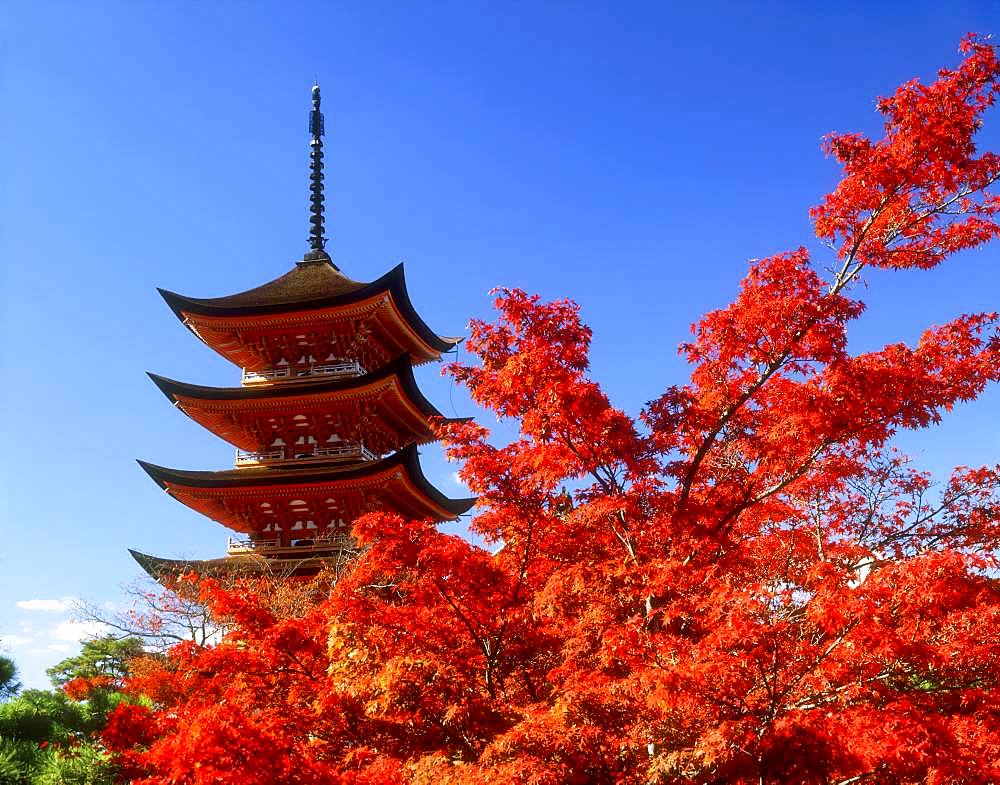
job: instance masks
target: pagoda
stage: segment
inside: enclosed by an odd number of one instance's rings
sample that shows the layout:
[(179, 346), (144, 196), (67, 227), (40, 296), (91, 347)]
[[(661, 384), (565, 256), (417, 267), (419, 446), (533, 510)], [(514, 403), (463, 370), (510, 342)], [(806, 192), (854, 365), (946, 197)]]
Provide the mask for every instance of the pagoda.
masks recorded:
[(451, 520), (470, 509), (474, 499), (448, 499), (429, 483), (421, 471), (417, 447), (437, 439), (430, 421), (442, 416), (417, 388), (412, 367), (438, 359), (460, 339), (437, 336), (416, 313), (407, 293), (401, 264), (369, 284), (345, 276), (327, 253), (324, 227), (323, 120), (318, 84), (313, 87), (310, 120), (310, 249), (289, 272), (261, 286), (230, 296), (202, 299), (159, 290), (169, 307), (194, 335), (242, 370), (242, 386), (221, 388), (189, 384), (149, 374), (156, 386), (182, 412), (236, 448), (235, 468), (218, 471), (179, 470), (138, 462), (154, 481), (174, 498), (231, 530), (226, 557), (201, 561), (166, 559), (130, 551), (142, 567), (158, 580), (183, 572), (307, 575), (351, 557), (357, 550), (350, 533), (351, 523), (364, 513), (380, 510), (420, 519)]

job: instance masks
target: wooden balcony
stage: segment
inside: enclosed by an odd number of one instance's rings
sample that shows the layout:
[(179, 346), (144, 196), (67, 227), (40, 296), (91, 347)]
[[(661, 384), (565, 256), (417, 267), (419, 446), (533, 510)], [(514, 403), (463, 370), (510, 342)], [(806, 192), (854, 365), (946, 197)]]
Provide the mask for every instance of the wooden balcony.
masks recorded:
[(296, 446), (292, 448), (280, 448), (263, 452), (247, 452), (237, 449), (235, 464), (237, 468), (272, 464), (289, 461), (307, 462), (314, 461), (374, 461), (380, 457), (365, 447), (363, 443), (345, 443), (311, 448), (307, 445)]
[(227, 555), (246, 555), (253, 554), (275, 558), (284, 558), (305, 557), (319, 553), (356, 550), (356, 542), (352, 537), (342, 534), (320, 534), (315, 532), (303, 531), (300, 537), (294, 539), (292, 545), (281, 545), (279, 539), (259, 540), (255, 541), (249, 538), (228, 538)]
[(255, 371), (243, 369), (242, 384), (248, 386), (313, 377), (356, 377), (362, 375), (366, 372), (363, 366), (357, 361), (279, 366)]

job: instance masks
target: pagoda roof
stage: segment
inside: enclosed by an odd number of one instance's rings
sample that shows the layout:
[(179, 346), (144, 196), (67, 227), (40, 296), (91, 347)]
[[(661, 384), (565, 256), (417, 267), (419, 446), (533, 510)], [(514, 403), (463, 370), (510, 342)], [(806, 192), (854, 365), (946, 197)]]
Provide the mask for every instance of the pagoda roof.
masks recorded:
[(159, 292), (178, 318), (185, 322), (188, 314), (212, 317), (252, 317), (333, 308), (350, 305), (388, 293), (409, 325), (427, 345), (439, 352), (445, 352), (454, 347), (461, 339), (439, 336), (423, 321), (413, 306), (406, 288), (402, 262), (375, 281), (364, 283), (350, 279), (328, 261), (297, 263), (293, 269), (268, 283), (233, 295), (211, 298), (191, 298), (160, 288)]
[(330, 410), (343, 406), (356, 407), (378, 400), (387, 400), (380, 413), (385, 433), (372, 445), (379, 451), (388, 452), (412, 442), (425, 443), (435, 441), (437, 437), (429, 423), (433, 417), (449, 422), (423, 395), (416, 383), (408, 354), (404, 355), (377, 371), (350, 378), (309, 377), (282, 384), (241, 387), (219, 388), (184, 383), (150, 373), (150, 377), (167, 398), (193, 419), (217, 435), (242, 449), (250, 450), (265, 449), (264, 439), (246, 425), (247, 420), (273, 413), (315, 410), (320, 407)]
[(256, 386), (220, 387), (203, 386), (178, 381), (149, 372), (147, 374), (168, 399), (177, 404), (182, 397), (210, 401), (239, 401), (284, 400), (310, 396), (357, 392), (386, 380), (395, 378), (412, 402), (428, 417), (443, 417), (436, 407), (425, 398), (416, 383), (409, 355), (403, 355), (392, 362), (375, 371), (353, 377), (332, 379), (319, 376), (302, 378), (289, 383)]
[(139, 461), (140, 465), (159, 486), (189, 506), (187, 496), (192, 495), (189, 490), (248, 491), (254, 489), (310, 487), (363, 486), (371, 487), (386, 484), (396, 477), (404, 477), (422, 498), (426, 517), (436, 517), (441, 520), (455, 519), (470, 509), (475, 503), (475, 498), (453, 499), (445, 496), (427, 480), (420, 467), (417, 446), (411, 445), (381, 460), (347, 464), (339, 463), (313, 463), (307, 466), (274, 465), (215, 471), (177, 470)]
[(173, 579), (190, 572), (205, 576), (258, 576), (262, 575), (282, 577), (315, 575), (324, 567), (344, 559), (343, 554), (328, 556), (305, 556), (295, 559), (270, 559), (257, 554), (236, 555), (204, 560), (163, 558), (129, 549), (130, 554), (146, 573), (156, 580)]

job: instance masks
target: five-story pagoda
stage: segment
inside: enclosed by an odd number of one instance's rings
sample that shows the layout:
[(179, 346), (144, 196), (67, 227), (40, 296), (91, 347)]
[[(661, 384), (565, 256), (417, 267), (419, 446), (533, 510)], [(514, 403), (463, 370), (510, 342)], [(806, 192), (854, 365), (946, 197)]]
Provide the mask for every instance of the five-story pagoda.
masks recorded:
[(187, 415), (237, 448), (235, 469), (220, 471), (174, 470), (139, 461), (141, 466), (171, 496), (233, 530), (225, 558), (194, 562), (159, 558), (132, 551), (139, 564), (157, 579), (184, 571), (307, 574), (353, 553), (350, 523), (365, 512), (385, 509), (411, 518), (454, 519), (471, 507), (473, 499), (447, 499), (422, 475), (416, 447), (436, 439), (429, 421), (442, 415), (422, 395), (414, 382), (413, 365), (435, 360), (458, 342), (433, 333), (413, 308), (406, 291), (401, 264), (370, 284), (354, 281), (342, 274), (325, 249), (322, 138), (324, 132), (319, 87), (314, 85), (310, 129), (310, 251), (287, 274), (254, 289), (220, 298), (198, 299), (159, 290), (177, 317), (202, 341), (243, 370), (241, 388), (208, 388), (150, 375), (162, 392)]

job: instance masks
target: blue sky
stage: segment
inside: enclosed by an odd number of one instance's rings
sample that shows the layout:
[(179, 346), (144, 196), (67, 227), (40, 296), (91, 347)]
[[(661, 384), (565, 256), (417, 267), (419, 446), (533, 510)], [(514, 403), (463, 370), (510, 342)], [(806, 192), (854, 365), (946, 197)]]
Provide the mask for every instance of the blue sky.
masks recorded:
[[(0, 635), (31, 685), (44, 686), (43, 668), (70, 653), (88, 629), (70, 621), (70, 598), (120, 604), (122, 587), (141, 574), (125, 549), (205, 558), (223, 553), (227, 531), (165, 496), (136, 465), (135, 457), (178, 468), (226, 468), (233, 450), (175, 411), (144, 375), (147, 370), (200, 384), (235, 385), (239, 373), (187, 333), (157, 296), (157, 285), (197, 297), (245, 290), (285, 272), (307, 247), (307, 113), (311, 80), (319, 78), (325, 95), (329, 250), (348, 276), (370, 281), (403, 259), (413, 302), (434, 330), (460, 335), (469, 318), (489, 316), (489, 288), (504, 285), (577, 300), (594, 332), (593, 369), (617, 403), (632, 413), (687, 372), (675, 349), (699, 314), (730, 300), (749, 260), (813, 242), (806, 210), (836, 181), (837, 169), (819, 150), (820, 136), (832, 130), (877, 132), (874, 96), (957, 60), (956, 45), (967, 30), (1000, 33), (999, 6), (984, 2), (604, 4), (586, 3), (12, 3), (2, 20), (2, 211), (0, 320), (6, 448), (3, 452), (0, 569)], [(874, 274), (862, 296), (869, 309), (850, 335), (855, 350), (916, 337), (923, 327), (966, 311), (1000, 308), (999, 247), (963, 255), (932, 273)], [(900, 443), (930, 469), (1000, 461), (1000, 395), (994, 388), (977, 403), (961, 406), (934, 430), (901, 436)], [(418, 374), (424, 391), (446, 414), (477, 414), (465, 396), (430, 367)], [(463, 495), (438, 449), (424, 449), (425, 472), (443, 491)], [(993, 116), (982, 143), (1000, 149), (1000, 118)]]

